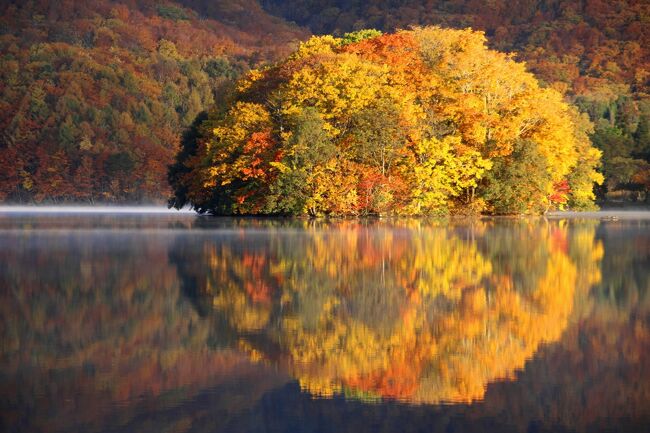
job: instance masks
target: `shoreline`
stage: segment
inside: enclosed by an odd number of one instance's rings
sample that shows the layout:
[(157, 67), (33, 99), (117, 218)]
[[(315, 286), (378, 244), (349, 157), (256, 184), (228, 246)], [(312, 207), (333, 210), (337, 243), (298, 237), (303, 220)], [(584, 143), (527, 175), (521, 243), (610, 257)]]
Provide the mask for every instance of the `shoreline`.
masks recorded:
[[(220, 216), (202, 215), (189, 208), (179, 210), (162, 205), (122, 206), (118, 205), (110, 206), (101, 205), (97, 206), (89, 205), (0, 205), (0, 215), (39, 214), (64, 214), (68, 215), (81, 214), (116, 214), (139, 215), (183, 215), (208, 216), (216, 218), (271, 219), (312, 219), (303, 216), (238, 215), (226, 215)], [(596, 211), (553, 211), (543, 215), (487, 215), (465, 216), (455, 215), (441, 216), (417, 216), (413, 217), (403, 216), (344, 216), (313, 218), (320, 220), (359, 219), (363, 220), (370, 219), (388, 220), (393, 219), (449, 219), (453, 220), (462, 219), (510, 219), (533, 218), (547, 218), (551, 219), (570, 218), (603, 219), (607, 220), (626, 219), (650, 219), (650, 207), (633, 208), (609, 208)]]
[(650, 219), (650, 208), (611, 209), (610, 208), (597, 211), (558, 211), (550, 212), (545, 215), (546, 218), (567, 218), (612, 219), (636, 219), (634, 220), (643, 219)]

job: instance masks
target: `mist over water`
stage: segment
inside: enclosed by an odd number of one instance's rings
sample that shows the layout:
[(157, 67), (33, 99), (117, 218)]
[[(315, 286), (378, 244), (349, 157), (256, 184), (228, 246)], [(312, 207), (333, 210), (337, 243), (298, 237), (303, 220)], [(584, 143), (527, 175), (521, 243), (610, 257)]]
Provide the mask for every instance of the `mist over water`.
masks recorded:
[(148, 205), (138, 206), (140, 205), (127, 206), (117, 205), (113, 206), (103, 205), (101, 206), (67, 205), (0, 205), (0, 214), (50, 214), (54, 215), (59, 214), (167, 214), (194, 213), (190, 208), (184, 208), (180, 210), (174, 209), (170, 209), (163, 205), (157, 206)]

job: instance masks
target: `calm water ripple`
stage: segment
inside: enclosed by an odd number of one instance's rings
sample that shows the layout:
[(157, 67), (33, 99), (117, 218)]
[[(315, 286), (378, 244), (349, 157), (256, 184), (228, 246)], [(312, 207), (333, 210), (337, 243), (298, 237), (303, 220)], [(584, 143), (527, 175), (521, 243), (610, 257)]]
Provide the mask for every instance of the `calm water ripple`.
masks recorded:
[(0, 430), (10, 432), (164, 432), (302, 432), (649, 431), (650, 422), (650, 218), (582, 217), (539, 219), (488, 219), (447, 223), (419, 220), (322, 221), (196, 217), (192, 214), (62, 214), (0, 213)]

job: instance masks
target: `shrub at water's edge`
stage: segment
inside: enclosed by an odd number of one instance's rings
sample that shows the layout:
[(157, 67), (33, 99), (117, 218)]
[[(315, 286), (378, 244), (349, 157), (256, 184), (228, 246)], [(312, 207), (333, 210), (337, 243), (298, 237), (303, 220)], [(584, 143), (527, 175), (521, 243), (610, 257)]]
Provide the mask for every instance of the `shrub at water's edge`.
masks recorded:
[(177, 208), (189, 204), (202, 213), (224, 214), (339, 215), (426, 215), (452, 213), (489, 213), (493, 214), (538, 213), (564, 207), (583, 209), (593, 206), (593, 184), (602, 182), (602, 176), (596, 171), (601, 155), (589, 142), (590, 122), (565, 102), (558, 91), (540, 87), (533, 75), (508, 55), (487, 49), (482, 32), (427, 27), (383, 35), (375, 31), (364, 31), (337, 38), (330, 36), (313, 37), (284, 61), (264, 69), (252, 71), (240, 81), (224, 103), (214, 108), (198, 129), (198, 139), (187, 141), (169, 175), (175, 194), (169, 203)]

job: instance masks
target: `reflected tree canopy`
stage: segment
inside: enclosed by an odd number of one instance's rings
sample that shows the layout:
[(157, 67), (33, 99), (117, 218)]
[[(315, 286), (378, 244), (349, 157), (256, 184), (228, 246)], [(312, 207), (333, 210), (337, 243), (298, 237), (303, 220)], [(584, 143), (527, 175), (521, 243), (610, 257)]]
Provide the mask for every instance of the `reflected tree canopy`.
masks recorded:
[[(568, 229), (569, 222), (553, 221), (544, 224), (514, 221), (504, 224), (481, 222), (449, 228), (420, 221), (305, 223), (274, 227), (275, 222), (244, 224), (245, 228), (218, 242), (208, 239), (192, 247), (201, 251), (193, 262), (177, 262), (185, 292), (215, 318), (215, 335), (227, 337), (254, 360), (283, 366), (299, 381), (303, 389), (317, 396), (344, 395), (369, 401), (388, 398), (420, 403), (470, 402), (482, 399), (488, 382), (512, 379), (543, 344), (557, 341), (566, 329), (577, 295), (584, 296), (600, 279), (599, 265), (604, 249), (595, 238), (595, 225), (584, 224)], [(263, 224), (265, 236), (255, 229), (254, 224)], [(173, 254), (186, 255), (182, 248)]]

